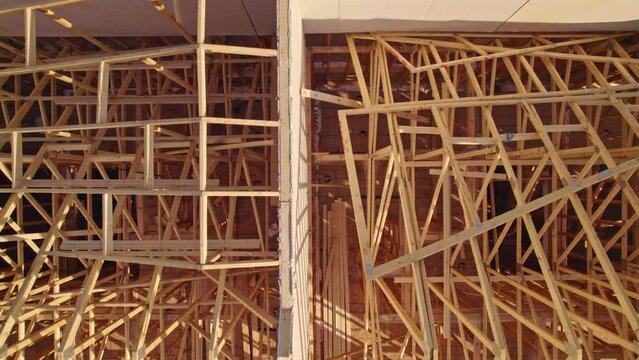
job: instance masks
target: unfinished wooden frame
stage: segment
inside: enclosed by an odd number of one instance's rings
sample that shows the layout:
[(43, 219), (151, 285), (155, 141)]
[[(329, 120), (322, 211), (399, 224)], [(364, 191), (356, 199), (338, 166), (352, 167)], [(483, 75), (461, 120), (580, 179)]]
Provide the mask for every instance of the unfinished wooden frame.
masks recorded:
[[(639, 231), (639, 182), (636, 172), (639, 165), (639, 60), (636, 34), (560, 34), (516, 35), (383, 33), (347, 35), (346, 46), (322, 47), (318, 52), (351, 54), (345, 83), (354, 78), (360, 91), (350, 98), (305, 89), (305, 97), (350, 108), (337, 111), (343, 154), (314, 153), (315, 166), (345, 162), (352, 218), (351, 233), (358, 243), (364, 310), (353, 314), (332, 289), (331, 279), (344, 277), (344, 267), (325, 267), (338, 259), (331, 247), (347, 241), (348, 227), (332, 220), (314, 226), (317, 275), (315, 286), (314, 326), (316, 333), (342, 333), (337, 347), (335, 338), (317, 340), (314, 349), (319, 358), (396, 358), (532, 359), (635, 358), (639, 353), (636, 275)], [(316, 211), (325, 220), (346, 206), (337, 202)], [(400, 325), (388, 320), (392, 312)], [(329, 227), (342, 226), (337, 234)], [(335, 323), (336, 316), (347, 324)]]
[[(274, 357), (277, 334), (278, 265), (277, 237), (267, 231), (275, 220), (279, 191), (277, 182), (278, 130), (276, 95), (276, 50), (235, 44), (210, 44), (204, 29), (205, 0), (198, 1), (198, 33), (192, 37), (159, 0), (149, 2), (185, 39), (155, 48), (143, 41), (141, 48), (126, 48), (120, 40), (95, 38), (55, 12), (58, 6), (71, 6), (78, 1), (48, 1), (0, 9), (0, 15), (24, 11), (25, 39), (1, 39), (0, 96), (3, 124), (0, 128), (2, 199), (0, 214), (2, 268), (0, 290), (0, 358), (91, 358), (235, 358), (239, 355)], [(38, 37), (36, 23), (45, 17), (59, 24), (80, 40), (44, 41)]]

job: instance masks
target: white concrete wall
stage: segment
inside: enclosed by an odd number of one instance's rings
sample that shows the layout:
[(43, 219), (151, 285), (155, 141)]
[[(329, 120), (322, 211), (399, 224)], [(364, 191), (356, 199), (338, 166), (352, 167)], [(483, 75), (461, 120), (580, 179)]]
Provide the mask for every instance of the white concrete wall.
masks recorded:
[(290, 120), (291, 136), (291, 221), (293, 230), (291, 235), (293, 280), (293, 296), (292, 329), (293, 359), (307, 359), (310, 349), (310, 310), (309, 277), (310, 227), (309, 198), (310, 186), (308, 137), (311, 133), (306, 116), (305, 100), (301, 96), (301, 89), (306, 87), (306, 49), (304, 37), (302, 30), (301, 4), (306, 0), (289, 0), (291, 9), (290, 24), (291, 81), (290, 88), (291, 114)]
[(280, 89), (280, 116), (288, 115), (288, 124), (280, 128), (281, 132), (286, 132), (285, 140), (288, 141), (288, 152), (280, 155), (280, 160), (289, 161), (288, 166), (280, 165), (280, 171), (289, 171), (290, 183), (290, 199), (280, 205), (280, 223), (282, 232), (287, 231), (280, 238), (281, 259), (280, 276), (280, 284), (282, 303), (280, 313), (278, 355), (279, 359), (309, 359), (310, 339), (309, 266), (310, 253), (309, 184), (309, 159), (308, 138), (310, 131), (307, 124), (305, 102), (301, 97), (301, 89), (305, 87), (306, 73), (305, 45), (300, 4), (300, 0), (288, 0), (288, 14), (279, 14), (279, 16), (288, 15), (288, 29), (278, 28), (279, 35), (288, 37), (287, 49), (280, 48), (280, 52), (287, 50), (288, 61), (279, 63), (280, 77), (288, 76), (289, 85), (286, 92)]

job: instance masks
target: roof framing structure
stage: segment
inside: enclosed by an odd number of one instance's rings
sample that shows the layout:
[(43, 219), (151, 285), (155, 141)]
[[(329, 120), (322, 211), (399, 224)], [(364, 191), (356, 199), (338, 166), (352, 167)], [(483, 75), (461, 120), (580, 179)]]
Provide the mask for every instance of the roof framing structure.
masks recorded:
[[(266, 16), (254, 24), (245, 2), (241, 1), (252, 36), (212, 36), (211, 0), (140, 0), (130, 8), (145, 7), (171, 36), (108, 37), (78, 16), (90, 0), (35, 0), (0, 8), (0, 18), (23, 19), (23, 27), (0, 39), (0, 358), (23, 359), (469, 359), (633, 359), (639, 357), (638, 273), (639, 263), (639, 37), (634, 33), (377, 33), (305, 35), (304, 7), (297, 1), (277, 0), (277, 35), (260, 37), (258, 29), (273, 22)], [(51, 26), (68, 35), (54, 38)]]
[[(638, 193), (639, 65), (636, 34), (515, 34), (375, 33), (346, 35), (345, 45), (311, 47), (312, 63), (327, 61), (316, 73), (327, 85), (313, 85), (338, 91), (335, 95), (308, 89), (302, 93), (317, 104), (333, 104), (314, 117), (319, 141), (313, 153), (315, 180), (322, 180), (319, 174), (332, 172), (324, 184), (315, 182), (314, 265), (314, 330), (317, 335), (314, 348), (319, 359), (370, 356), (377, 358), (464, 358), (529, 359), (635, 358), (639, 353), (636, 282), (639, 199)], [(336, 151), (326, 145), (320, 150), (322, 135), (336, 127), (341, 141)], [(329, 56), (338, 61), (340, 52), (351, 56), (345, 70), (331, 76)], [(361, 278), (361, 286), (351, 282), (345, 293), (330, 282)], [(346, 259), (354, 259), (357, 252), (360, 261), (350, 267)], [(345, 179), (339, 173), (345, 164)]]
[[(206, 1), (198, 0), (198, 34), (189, 34), (175, 16), (166, 11), (159, 0), (149, 3), (183, 36), (175, 38), (143, 39), (96, 38), (57, 13), (58, 7), (72, 7), (80, 0), (44, 1), (0, 10), (0, 16), (22, 11), (25, 21), (25, 39), (2, 38), (0, 68), (2, 125), (0, 137), (3, 204), (0, 213), (3, 270), (0, 292), (0, 358), (134, 358), (232, 358), (245, 351), (252, 356), (272, 357), (276, 349), (279, 304), (277, 235), (272, 233), (280, 193), (277, 181), (278, 141), (276, 51), (265, 46), (272, 38), (212, 38), (205, 36)], [(38, 37), (36, 11), (69, 31), (72, 37), (56, 39)]]

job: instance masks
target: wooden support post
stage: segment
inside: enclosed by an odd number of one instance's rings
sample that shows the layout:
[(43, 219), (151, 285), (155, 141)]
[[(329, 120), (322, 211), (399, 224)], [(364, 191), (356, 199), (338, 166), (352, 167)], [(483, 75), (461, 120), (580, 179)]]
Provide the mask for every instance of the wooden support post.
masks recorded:
[(207, 133), (207, 123), (201, 119), (199, 126), (198, 156), (199, 164), (198, 172), (199, 178), (199, 190), (204, 192), (207, 188), (208, 168), (208, 156)]
[(206, 33), (206, 0), (198, 0), (197, 5), (197, 43), (202, 45), (205, 41)]
[(207, 113), (207, 100), (206, 61), (206, 53), (205, 49), (201, 46), (199, 46), (196, 51), (197, 63), (197, 75), (198, 109), (198, 116), (205, 117)]
[(207, 250), (208, 242), (208, 195), (200, 195), (199, 198), (199, 260), (200, 264), (206, 264), (208, 256), (208, 248)]
[(144, 126), (144, 160), (145, 164), (144, 173), (144, 182), (146, 190), (152, 190), (154, 186), (154, 132), (154, 126), (149, 124)]
[[(450, 199), (451, 191), (451, 179), (446, 175), (446, 168), (439, 177), (443, 182), (442, 190), (443, 214), (443, 237), (448, 237), (451, 233), (451, 203)], [(443, 250), (444, 278), (444, 288), (443, 288), (445, 299), (451, 299), (450, 270), (451, 265), (450, 260), (451, 253), (450, 249)], [(445, 306), (443, 316), (443, 323), (444, 339), (450, 339), (451, 335), (451, 313), (449, 308)], [(445, 155), (444, 163), (448, 164), (448, 156)]]
[(102, 224), (103, 228), (102, 243), (102, 252), (104, 256), (110, 256), (113, 252), (113, 229), (114, 225), (113, 216), (113, 195), (108, 193), (102, 194), (102, 212), (103, 220)]
[(22, 146), (23, 148), (22, 134), (18, 132), (11, 132), (11, 142), (12, 176), (12, 189), (22, 188), (23, 178), (23, 153)]
[[(208, 168), (207, 124), (204, 120), (200, 120), (198, 149), (199, 151), (199, 187), (200, 191), (205, 191), (207, 186)], [(208, 241), (208, 195), (199, 195), (199, 224), (200, 233), (199, 238), (200, 242), (199, 253), (199, 260), (201, 264), (205, 264), (207, 261), (208, 251), (207, 247)], [(200, 103), (199, 110), (204, 112), (206, 109), (206, 102), (203, 106), (201, 101)]]
[(108, 112), (109, 81), (110, 76), (109, 65), (110, 64), (102, 60), (99, 65), (98, 93), (97, 96), (96, 123), (106, 123), (108, 120), (107, 116)]
[(37, 46), (36, 23), (36, 17), (33, 8), (27, 7), (24, 11), (25, 39), (25, 60), (26, 66), (31, 66), (36, 65), (37, 61)]

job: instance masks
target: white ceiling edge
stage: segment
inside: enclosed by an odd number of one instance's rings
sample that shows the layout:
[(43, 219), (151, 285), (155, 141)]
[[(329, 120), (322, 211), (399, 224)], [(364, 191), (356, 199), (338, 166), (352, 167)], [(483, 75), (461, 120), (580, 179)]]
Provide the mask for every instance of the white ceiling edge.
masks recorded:
[(507, 22), (503, 23), (495, 22), (463, 21), (415, 21), (391, 19), (357, 20), (304, 20), (304, 32), (308, 34), (337, 33), (392, 32), (396, 31), (403, 32), (531, 32), (597, 32), (620, 31), (639, 31), (639, 20), (620, 22), (574, 23), (537, 23)]
[(617, 23), (630, 22), (639, 20), (639, 0), (529, 0), (522, 8), (511, 16), (508, 22), (519, 23), (540, 23), (573, 24)]
[[(537, 32), (552, 31), (628, 31), (639, 30), (639, 0), (291, 0), (300, 10), (295, 16), (302, 16), (304, 33), (329, 33), (395, 31)], [(57, 7), (55, 11), (81, 29), (95, 36), (180, 36), (179, 32), (160, 14), (153, 7), (148, 0), (85, 0), (79, 3)], [(249, 12), (250, 19), (239, 0), (208, 0), (207, 5), (207, 35), (255, 35), (251, 19), (259, 35), (274, 34), (276, 29), (275, 0), (243, 0)], [(21, 13), (0, 16), (0, 36), (23, 36), (24, 18)], [(39, 36), (73, 36), (73, 34), (42, 14), (37, 13), (37, 32)], [(196, 0), (181, 0), (184, 25), (190, 33), (195, 33), (196, 21)], [(32, 2), (37, 0), (0, 0), (0, 8)], [(172, 14), (174, 1), (162, 0)]]
[(305, 33), (334, 33), (357, 32), (398, 31), (426, 31), (517, 32), (532, 31), (536, 32), (555, 31), (630, 31), (639, 30), (639, 0), (366, 0), (302, 0), (301, 4)]

